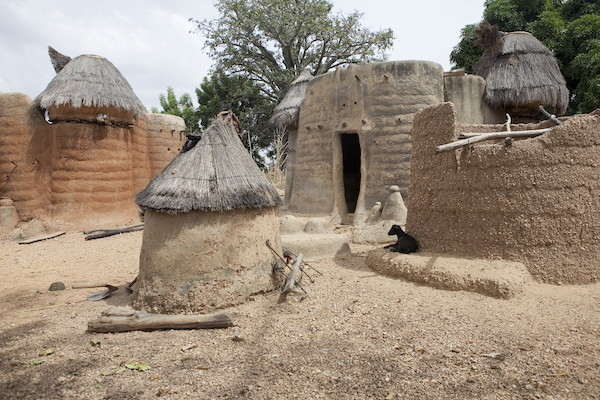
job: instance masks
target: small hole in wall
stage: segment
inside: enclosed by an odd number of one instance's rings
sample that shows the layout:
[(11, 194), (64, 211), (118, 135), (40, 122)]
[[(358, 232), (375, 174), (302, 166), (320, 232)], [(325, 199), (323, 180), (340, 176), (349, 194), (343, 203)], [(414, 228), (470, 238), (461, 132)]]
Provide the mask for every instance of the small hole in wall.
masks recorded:
[(170, 151), (170, 148), (167, 148), (167, 151)]
[(178, 148), (177, 150), (178, 152), (182, 150)]
[(355, 100), (354, 104), (357, 105), (357, 102)]
[(345, 107), (347, 105), (343, 104), (342, 103), (342, 107)]

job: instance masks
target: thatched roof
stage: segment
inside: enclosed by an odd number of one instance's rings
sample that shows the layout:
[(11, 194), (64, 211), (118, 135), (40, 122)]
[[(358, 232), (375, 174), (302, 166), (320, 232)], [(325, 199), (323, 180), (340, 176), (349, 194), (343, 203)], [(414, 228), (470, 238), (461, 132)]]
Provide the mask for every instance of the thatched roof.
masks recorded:
[(551, 51), (532, 35), (527, 32), (502, 33), (490, 26), (481, 24), (478, 33), (480, 37), (479, 43), (486, 49), (475, 70), (475, 74), (482, 76), (486, 81), (485, 101), (493, 107), (510, 108), (516, 108), (527, 105), (543, 105), (553, 108), (556, 114), (563, 115), (567, 108), (569, 101), (569, 93), (565, 80)]
[(308, 83), (313, 76), (305, 69), (290, 85), (287, 93), (283, 99), (274, 110), (269, 123), (276, 125), (285, 126), (292, 128), (297, 127), (299, 117), (300, 105), (305, 96)]
[(33, 104), (43, 112), (52, 106), (66, 105), (74, 108), (87, 107), (112, 107), (138, 114), (147, 112), (145, 108), (127, 81), (113, 64), (103, 57), (92, 55), (82, 55), (71, 60), (64, 64), (65, 57), (55, 65), (55, 59), (51, 56), (54, 67), (62, 65), (54, 79), (50, 82), (45, 90), (35, 98)]
[(136, 196), (136, 202), (141, 208), (174, 214), (195, 211), (206, 211), (217, 212), (243, 208), (259, 208), (276, 206), (282, 202), (276, 190), (265, 177), (241, 142), (234, 121), (235, 115), (231, 111), (220, 113), (193, 147), (181, 151), (164, 170), (151, 181), (144, 190)]

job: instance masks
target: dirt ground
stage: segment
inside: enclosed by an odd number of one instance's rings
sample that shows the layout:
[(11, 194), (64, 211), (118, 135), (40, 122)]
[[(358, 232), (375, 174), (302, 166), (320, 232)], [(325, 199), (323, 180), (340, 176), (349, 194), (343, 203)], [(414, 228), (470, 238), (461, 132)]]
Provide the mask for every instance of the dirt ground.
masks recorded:
[[(353, 254), (344, 258), (320, 261), (313, 264), (324, 276), (313, 275), (315, 283), (305, 282), (309, 297), (302, 301), (297, 289), (284, 303), (277, 304), (278, 293), (260, 294), (244, 305), (227, 310), (237, 326), (226, 329), (204, 330), (176, 330), (101, 334), (86, 333), (87, 323), (109, 307), (127, 308), (132, 302), (123, 286), (136, 276), (142, 231), (85, 242), (82, 233), (70, 233), (47, 241), (24, 245), (0, 239), (0, 399), (148, 399), (152, 398), (233, 399), (367, 399), (600, 399), (600, 283), (584, 286), (555, 286), (530, 283), (522, 294), (508, 301), (462, 291), (443, 291), (380, 275), (365, 267), (366, 253), (375, 246), (352, 245)], [(106, 300), (91, 303), (85, 297), (101, 289), (71, 289), (74, 282), (119, 284), (119, 290)], [(149, 364), (149, 370), (116, 369), (132, 361)], [(62, 291), (48, 291), (51, 282), (62, 281), (68, 288)]]

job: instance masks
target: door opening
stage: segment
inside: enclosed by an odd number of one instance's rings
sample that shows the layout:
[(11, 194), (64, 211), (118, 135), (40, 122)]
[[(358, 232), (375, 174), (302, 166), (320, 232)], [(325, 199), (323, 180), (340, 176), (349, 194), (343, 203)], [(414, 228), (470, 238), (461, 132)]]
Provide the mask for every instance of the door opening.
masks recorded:
[(361, 165), (361, 151), (358, 134), (341, 134), (342, 153), (343, 161), (343, 174), (345, 198), (349, 214), (350, 213), (354, 213), (356, 209), (360, 188), (361, 174), (360, 175)]

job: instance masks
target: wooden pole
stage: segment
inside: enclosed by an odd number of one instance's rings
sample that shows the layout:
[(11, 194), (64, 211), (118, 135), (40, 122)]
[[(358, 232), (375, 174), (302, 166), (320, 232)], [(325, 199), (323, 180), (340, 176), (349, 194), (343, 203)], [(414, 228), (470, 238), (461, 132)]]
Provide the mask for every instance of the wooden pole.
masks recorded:
[(554, 128), (546, 128), (542, 129), (520, 131), (483, 133), (475, 134), (469, 134), (470, 137), (450, 143), (438, 146), (436, 146), (436, 152), (441, 152), (451, 150), (474, 143), (482, 141), (509, 137), (513, 138), (532, 137), (538, 136), (553, 129)]

